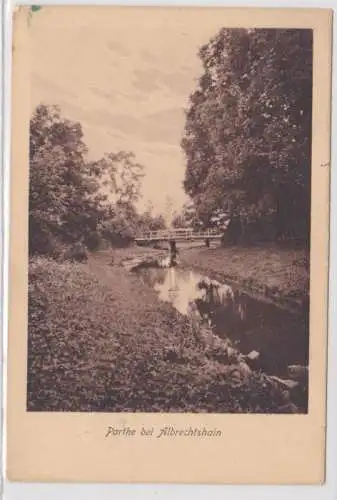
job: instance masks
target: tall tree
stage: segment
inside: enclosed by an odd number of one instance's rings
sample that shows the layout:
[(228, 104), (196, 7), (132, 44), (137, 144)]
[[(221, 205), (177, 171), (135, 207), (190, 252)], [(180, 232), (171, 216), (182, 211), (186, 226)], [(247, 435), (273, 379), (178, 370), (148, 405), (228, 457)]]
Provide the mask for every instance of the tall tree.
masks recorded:
[[(92, 198), (97, 190), (97, 186), (87, 173), (85, 159), (87, 150), (83, 140), (83, 134), (80, 124), (61, 118), (59, 107), (41, 105), (35, 110), (30, 123), (30, 181), (29, 206), (30, 248), (32, 252), (41, 251), (43, 246), (46, 252), (56, 236), (67, 241), (78, 239), (84, 225), (97, 216), (98, 203), (93, 204)], [(88, 209), (96, 208), (94, 212)]]
[(311, 30), (259, 29), (254, 30), (236, 29), (222, 29), (209, 43), (201, 48), (199, 53), (203, 66), (203, 73), (200, 78), (198, 88), (191, 96), (182, 143), (187, 159), (184, 187), (195, 203), (200, 217), (207, 223), (216, 209), (226, 209), (230, 211), (257, 209), (262, 213), (273, 209), (277, 213), (276, 222), (280, 233), (292, 232), (308, 235), (310, 207), (312, 66), (312, 34)]
[(196, 208), (193, 203), (186, 202), (183, 206), (180, 212), (175, 212), (173, 216), (172, 223), (173, 228), (183, 228), (200, 229), (202, 224), (203, 223), (198, 219), (197, 212)]
[(152, 202), (149, 202), (146, 209), (143, 214), (139, 215), (139, 225), (141, 231), (153, 231), (167, 228), (166, 227), (166, 223), (164, 214), (156, 215), (152, 212), (154, 208)]
[(133, 205), (138, 201), (141, 195), (141, 182), (144, 175), (144, 167), (135, 160), (135, 155), (131, 152), (120, 151), (116, 153), (107, 153), (100, 159), (90, 164), (90, 172), (95, 175), (96, 179), (99, 179), (100, 184), (109, 195), (110, 199), (117, 203)]
[(122, 152), (106, 154), (103, 158), (95, 162), (87, 162), (87, 149), (84, 143), (81, 124), (62, 118), (58, 107), (41, 105), (36, 108), (30, 123), (30, 180), (29, 207), (30, 253), (52, 253), (54, 248), (60, 243), (70, 244), (80, 240), (89, 246), (95, 245), (103, 234), (109, 234), (110, 242), (130, 240), (137, 229), (138, 215), (134, 205), (140, 196), (141, 180), (144, 168), (136, 162), (133, 153)]

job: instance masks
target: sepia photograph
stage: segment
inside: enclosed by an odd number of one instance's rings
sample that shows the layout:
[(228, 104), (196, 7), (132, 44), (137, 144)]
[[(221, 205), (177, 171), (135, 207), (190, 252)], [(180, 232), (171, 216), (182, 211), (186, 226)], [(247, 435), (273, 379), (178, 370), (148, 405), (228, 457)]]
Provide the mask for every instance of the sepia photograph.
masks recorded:
[(262, 9), (37, 5), (16, 7), (13, 18), (11, 112), (10, 218), (7, 411), (7, 468), (11, 481), (63, 482), (249, 484), (323, 484), (325, 475), (328, 278), (329, 261), (331, 62), (331, 12), (326, 9)]
[[(229, 28), (219, 23), (189, 31), (168, 17), (144, 32), (141, 26), (134, 27), (133, 39), (123, 23), (102, 31), (85, 24), (62, 31), (54, 27), (48, 6), (30, 12), (31, 54), (31, 108), (29, 147), (29, 249), (27, 410), (58, 412), (278, 413), (295, 414), (308, 412), (309, 357), (311, 160), (313, 61), (313, 33), (311, 29), (253, 28)], [(136, 45), (137, 30), (142, 32)]]

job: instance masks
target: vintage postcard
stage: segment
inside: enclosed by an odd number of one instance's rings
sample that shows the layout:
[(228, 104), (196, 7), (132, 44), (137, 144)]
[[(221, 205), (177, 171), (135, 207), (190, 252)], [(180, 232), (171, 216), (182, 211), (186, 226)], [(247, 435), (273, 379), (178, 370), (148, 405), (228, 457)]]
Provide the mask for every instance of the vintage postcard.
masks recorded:
[(59, 481), (245, 484), (320, 484), (324, 482), (328, 284), (331, 68), (332, 13), (326, 9), (294, 9), (145, 7), (17, 6), (13, 21), (12, 125), (7, 442), (8, 478), (17, 481)]

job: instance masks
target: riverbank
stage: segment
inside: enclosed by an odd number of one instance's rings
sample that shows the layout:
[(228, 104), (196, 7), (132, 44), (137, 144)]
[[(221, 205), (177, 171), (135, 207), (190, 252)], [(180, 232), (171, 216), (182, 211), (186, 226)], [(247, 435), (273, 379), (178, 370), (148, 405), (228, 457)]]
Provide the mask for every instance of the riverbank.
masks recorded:
[[(87, 264), (58, 263), (43, 258), (30, 262), (29, 291), (28, 395), (28, 409), (32, 411), (128, 411), (169, 412), (290, 413), (299, 411), (290, 401), (289, 394), (261, 373), (256, 373), (243, 364), (238, 353), (221, 342), (215, 342), (193, 327), (188, 319), (179, 314), (171, 305), (160, 301), (155, 291), (143, 285), (135, 276), (128, 273), (119, 265), (127, 252), (123, 250), (114, 252), (114, 263), (108, 251), (92, 256)], [(135, 249), (128, 249), (129, 257), (135, 256)]]
[(304, 250), (290, 250), (273, 246), (244, 248), (240, 247), (234, 247), (202, 248), (183, 250), (180, 256), (182, 265), (196, 269), (212, 278), (239, 286), (242, 290), (263, 296), (278, 304), (287, 308), (301, 309), (308, 301), (309, 295), (309, 260), (307, 254)]

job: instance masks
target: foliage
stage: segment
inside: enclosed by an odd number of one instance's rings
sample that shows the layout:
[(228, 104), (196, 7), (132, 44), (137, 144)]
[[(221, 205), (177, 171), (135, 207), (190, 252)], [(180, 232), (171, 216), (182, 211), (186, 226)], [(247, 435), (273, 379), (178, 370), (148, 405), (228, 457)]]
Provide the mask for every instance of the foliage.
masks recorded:
[(144, 175), (142, 165), (135, 162), (135, 158), (134, 154), (130, 152), (121, 151), (117, 153), (110, 153), (106, 154), (100, 159), (90, 163), (89, 167), (90, 171), (95, 177), (100, 179), (101, 186), (106, 188), (113, 198), (116, 203), (128, 205), (133, 205), (140, 199), (141, 180)]
[(30, 254), (43, 254), (52, 255), (60, 253), (59, 246), (82, 242), (91, 250), (96, 250), (100, 245), (103, 237), (113, 244), (123, 244), (132, 240), (138, 227), (139, 219), (135, 206), (141, 195), (141, 180), (143, 176), (143, 167), (135, 161), (133, 153), (123, 151), (105, 154), (103, 158), (96, 161), (87, 161), (87, 148), (83, 140), (82, 128), (80, 124), (61, 117), (60, 110), (57, 106), (40, 105), (36, 109), (30, 121), (30, 179), (29, 202), (29, 238)]
[(238, 372), (239, 366), (234, 357), (229, 364), (218, 363), (219, 346), (212, 347), (200, 344), (188, 322), (168, 304), (160, 302), (154, 290), (145, 288), (136, 278), (127, 275), (118, 267), (110, 268), (96, 256), (94, 260), (84, 266), (80, 264), (59, 263), (43, 258), (36, 258), (30, 263), (29, 276), (29, 333), (28, 356), (28, 409), (35, 411), (82, 411), (213, 412), (292, 412), (291, 408), (286, 408), (282, 393), (265, 379), (263, 375), (253, 373), (247, 377)]
[[(86, 248), (82, 243), (78, 242), (73, 245), (66, 249), (66, 250), (63, 256), (64, 260), (68, 260), (72, 262), (76, 261), (79, 262), (84, 262), (88, 260), (88, 256)], [(96, 245), (93, 247), (96, 248)]]
[(90, 174), (86, 161), (87, 149), (83, 141), (83, 133), (80, 124), (61, 118), (59, 108), (42, 105), (36, 109), (31, 120), (30, 129), (30, 184), (29, 203), (30, 253), (48, 253), (46, 246), (41, 243), (45, 240), (50, 241), (57, 239), (65, 243), (70, 244), (80, 240), (85, 241), (97, 228), (98, 223), (104, 216), (104, 203), (107, 198), (98, 192), (98, 184)]
[(143, 231), (154, 231), (164, 229), (166, 228), (166, 223), (164, 215), (157, 215), (157, 216), (153, 214), (153, 207), (150, 203), (144, 213), (140, 215), (138, 223), (139, 223), (139, 228)]
[(195, 203), (200, 218), (208, 222), (215, 209), (225, 209), (230, 213), (241, 212), (244, 207), (247, 212), (257, 212), (259, 217), (273, 215), (279, 235), (291, 232), (298, 235), (307, 235), (309, 230), (310, 197), (312, 77), (312, 34), (311, 30), (286, 29), (223, 29), (198, 52), (203, 65), (203, 73), (200, 78), (198, 87), (190, 97), (190, 104), (186, 117), (185, 134), (181, 142), (187, 159), (184, 187)]
[(175, 212), (172, 221), (172, 226), (176, 228), (191, 228), (196, 230), (201, 228), (203, 224), (198, 216), (197, 209), (193, 203), (185, 203), (182, 208), (181, 212)]

